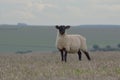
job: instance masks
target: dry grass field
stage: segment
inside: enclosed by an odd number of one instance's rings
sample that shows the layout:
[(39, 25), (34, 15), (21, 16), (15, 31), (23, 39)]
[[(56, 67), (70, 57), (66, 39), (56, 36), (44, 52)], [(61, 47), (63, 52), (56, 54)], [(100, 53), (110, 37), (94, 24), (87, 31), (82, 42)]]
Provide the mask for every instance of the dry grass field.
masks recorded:
[(88, 61), (85, 55), (83, 53), (82, 57), (82, 61), (78, 61), (78, 57), (77, 54), (69, 54), (68, 57), (67, 63), (63, 62), (60, 61), (60, 54), (54, 53), (45, 53), (33, 52), (34, 53), (22, 54), (0, 54), (0, 80), (120, 80), (120, 52), (91, 52), (90, 55), (92, 59), (91, 61)]

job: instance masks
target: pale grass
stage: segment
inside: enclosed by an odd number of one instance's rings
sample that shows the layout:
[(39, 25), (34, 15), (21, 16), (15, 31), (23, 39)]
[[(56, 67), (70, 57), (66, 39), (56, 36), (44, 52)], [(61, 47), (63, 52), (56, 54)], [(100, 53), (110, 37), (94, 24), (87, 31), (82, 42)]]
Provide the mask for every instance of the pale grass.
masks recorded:
[(9, 54), (11, 55), (5, 54), (6, 55), (2, 54), (0, 56), (0, 80), (120, 80), (120, 52), (91, 52), (90, 55), (92, 59), (93, 60), (89, 61), (87, 60), (85, 55), (83, 53), (82, 56), (82, 61), (79, 61), (78, 58), (77, 54), (72, 54), (68, 55), (68, 58), (67, 63), (63, 62), (61, 62), (60, 57), (60, 53), (46, 53), (32, 52), (34, 53), (26, 54)]

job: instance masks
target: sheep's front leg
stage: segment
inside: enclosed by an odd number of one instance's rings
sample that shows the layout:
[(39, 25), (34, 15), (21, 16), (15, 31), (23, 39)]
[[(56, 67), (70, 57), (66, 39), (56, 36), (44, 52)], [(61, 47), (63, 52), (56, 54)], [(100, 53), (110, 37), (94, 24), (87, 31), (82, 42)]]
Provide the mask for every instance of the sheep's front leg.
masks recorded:
[(65, 51), (65, 56), (64, 54), (65, 62), (67, 62), (67, 51)]
[(63, 50), (60, 50), (61, 54), (61, 61), (64, 61), (64, 57)]

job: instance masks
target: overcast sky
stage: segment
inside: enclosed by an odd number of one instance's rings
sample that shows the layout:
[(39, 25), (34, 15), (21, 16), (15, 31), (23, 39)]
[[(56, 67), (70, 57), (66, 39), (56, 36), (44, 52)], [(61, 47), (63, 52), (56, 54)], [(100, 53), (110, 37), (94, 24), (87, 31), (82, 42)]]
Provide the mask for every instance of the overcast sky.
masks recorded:
[(11, 24), (24, 23), (31, 24), (44, 25), (48, 25), (65, 24), (73, 25), (90, 24), (120, 24), (120, 0), (0, 0), (0, 24)]

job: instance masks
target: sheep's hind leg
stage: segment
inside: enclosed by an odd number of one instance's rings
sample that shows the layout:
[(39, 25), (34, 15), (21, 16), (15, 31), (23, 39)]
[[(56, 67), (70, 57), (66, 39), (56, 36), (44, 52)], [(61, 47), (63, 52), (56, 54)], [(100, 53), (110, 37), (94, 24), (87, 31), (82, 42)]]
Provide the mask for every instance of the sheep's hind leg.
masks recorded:
[(88, 52), (84, 51), (83, 51), (87, 57), (90, 62), (91, 59)]
[(78, 52), (78, 57), (81, 62), (81, 54), (82, 56), (80, 49)]

